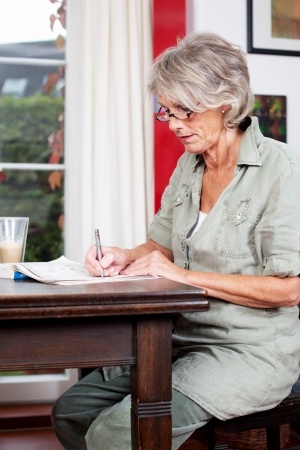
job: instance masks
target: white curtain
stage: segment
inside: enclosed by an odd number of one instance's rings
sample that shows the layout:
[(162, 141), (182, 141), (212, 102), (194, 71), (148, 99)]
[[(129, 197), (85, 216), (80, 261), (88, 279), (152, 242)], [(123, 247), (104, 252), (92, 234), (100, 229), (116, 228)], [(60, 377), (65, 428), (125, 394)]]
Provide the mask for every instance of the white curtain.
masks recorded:
[(94, 228), (99, 228), (101, 236), (102, 245), (116, 245), (129, 248), (146, 240), (147, 229), (154, 213), (153, 190), (153, 127), (152, 102), (145, 89), (148, 72), (152, 61), (152, 0), (68, 0), (67, 33), (66, 120), (65, 235), (65, 255), (71, 259), (82, 261), (89, 246), (94, 243)]

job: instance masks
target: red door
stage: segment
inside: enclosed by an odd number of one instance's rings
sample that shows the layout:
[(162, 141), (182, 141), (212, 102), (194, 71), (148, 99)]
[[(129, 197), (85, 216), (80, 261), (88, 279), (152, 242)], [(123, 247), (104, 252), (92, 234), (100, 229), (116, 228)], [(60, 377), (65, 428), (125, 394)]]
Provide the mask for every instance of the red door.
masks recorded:
[[(186, 9), (185, 0), (154, 0), (154, 39), (153, 43), (154, 53), (154, 57), (158, 56), (165, 49), (176, 44), (177, 37), (183, 37), (186, 32)], [(154, 154), (155, 188), (155, 212), (159, 209), (161, 196), (176, 165), (177, 160), (184, 150), (183, 146), (173, 133), (169, 131), (168, 124), (154, 120)]]

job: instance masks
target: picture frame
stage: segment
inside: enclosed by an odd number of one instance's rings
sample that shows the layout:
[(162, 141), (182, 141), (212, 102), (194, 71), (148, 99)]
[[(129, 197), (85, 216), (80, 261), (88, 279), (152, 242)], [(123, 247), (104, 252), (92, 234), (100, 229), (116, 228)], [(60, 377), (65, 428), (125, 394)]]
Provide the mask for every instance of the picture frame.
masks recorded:
[(265, 95), (255, 94), (255, 100), (252, 115), (258, 117), (260, 129), (264, 136), (272, 138), (281, 142), (287, 142), (287, 97), (283, 95)]
[(247, 49), (248, 53), (290, 56), (300, 56), (300, 6), (298, 0), (289, 0), (290, 6), (287, 10), (283, 0), (247, 0)]

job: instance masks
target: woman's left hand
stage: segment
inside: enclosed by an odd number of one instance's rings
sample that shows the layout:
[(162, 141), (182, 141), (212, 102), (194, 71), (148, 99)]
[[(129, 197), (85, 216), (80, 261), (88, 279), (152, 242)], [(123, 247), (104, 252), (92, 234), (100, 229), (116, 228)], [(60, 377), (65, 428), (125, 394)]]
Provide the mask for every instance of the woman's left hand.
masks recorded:
[(147, 255), (140, 258), (135, 261), (126, 267), (121, 273), (127, 275), (131, 276), (140, 275), (146, 275), (159, 276), (170, 279), (176, 281), (184, 282), (184, 278), (185, 270), (177, 266), (159, 251), (155, 250)]

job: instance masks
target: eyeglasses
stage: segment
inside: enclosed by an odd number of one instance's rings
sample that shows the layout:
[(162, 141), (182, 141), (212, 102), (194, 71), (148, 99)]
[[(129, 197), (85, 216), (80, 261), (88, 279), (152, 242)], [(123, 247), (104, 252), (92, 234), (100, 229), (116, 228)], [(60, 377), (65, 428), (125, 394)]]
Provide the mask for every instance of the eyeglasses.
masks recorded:
[(156, 116), (156, 120), (163, 122), (169, 122), (171, 117), (173, 117), (180, 120), (188, 120), (193, 113), (194, 112), (184, 108), (178, 108), (175, 113), (170, 113), (170, 111), (164, 107), (162, 106), (161, 106)]

